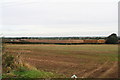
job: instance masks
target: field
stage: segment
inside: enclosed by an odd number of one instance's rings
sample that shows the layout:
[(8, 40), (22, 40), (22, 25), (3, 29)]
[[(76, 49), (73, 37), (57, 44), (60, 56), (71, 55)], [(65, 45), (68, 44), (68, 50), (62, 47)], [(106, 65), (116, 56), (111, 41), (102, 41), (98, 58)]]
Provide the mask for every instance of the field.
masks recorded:
[(30, 64), (30, 65), (35, 67), (40, 70), (46, 71), (47, 72), (51, 72), (57, 74), (63, 75), (69, 78), (70, 77), (74, 74), (78, 77), (83, 78), (113, 78), (117, 77), (117, 69), (118, 67), (117, 62), (118, 46), (116, 45), (96, 44), (91, 45), (93, 44), (75, 45), (63, 45), (43, 44), (7, 44), (5, 45), (6, 49), (6, 52), (15, 55), (21, 55), (21, 57), (22, 61), (23, 61)]

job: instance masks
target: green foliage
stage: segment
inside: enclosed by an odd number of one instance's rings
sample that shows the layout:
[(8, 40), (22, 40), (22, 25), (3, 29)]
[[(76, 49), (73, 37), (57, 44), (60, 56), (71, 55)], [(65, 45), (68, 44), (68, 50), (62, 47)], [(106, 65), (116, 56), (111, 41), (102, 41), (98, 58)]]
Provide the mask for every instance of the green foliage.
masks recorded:
[(12, 70), (17, 68), (16, 64), (15, 63), (15, 57), (6, 53), (4, 53), (2, 59), (2, 61), (3, 73), (10, 73)]
[(116, 44), (118, 42), (118, 38), (116, 34), (114, 33), (112, 34), (111, 35), (107, 37), (106, 42), (108, 44)]
[(50, 72), (47, 72), (35, 70), (26, 70), (24, 71), (14, 71), (13, 73), (19, 77), (28, 78), (46, 78), (54, 77), (58, 76)]
[(14, 78), (12, 77), (21, 78), (52, 78), (50, 77), (55, 78), (60, 77), (60, 75), (55, 74), (51, 72), (47, 72), (36, 70), (32, 69), (34, 70), (29, 70), (25, 67), (20, 67), (19, 70), (15, 70), (10, 73), (6, 74), (3, 75), (3, 78)]

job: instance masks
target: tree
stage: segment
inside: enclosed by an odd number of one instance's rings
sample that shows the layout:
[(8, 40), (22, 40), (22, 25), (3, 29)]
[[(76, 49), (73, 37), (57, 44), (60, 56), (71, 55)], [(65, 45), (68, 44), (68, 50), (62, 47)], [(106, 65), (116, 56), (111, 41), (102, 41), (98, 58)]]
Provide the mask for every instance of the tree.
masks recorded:
[(118, 38), (116, 34), (114, 33), (110, 35), (109, 35), (106, 40), (106, 44), (114, 44), (118, 43)]

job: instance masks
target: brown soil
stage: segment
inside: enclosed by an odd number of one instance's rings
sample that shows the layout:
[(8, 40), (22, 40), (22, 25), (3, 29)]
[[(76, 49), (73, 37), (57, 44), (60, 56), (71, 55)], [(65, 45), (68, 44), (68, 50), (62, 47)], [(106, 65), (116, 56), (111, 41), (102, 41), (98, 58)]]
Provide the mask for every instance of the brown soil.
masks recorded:
[[(57, 50), (49, 50), (48, 46), (49, 47), (56, 47), (56, 45), (50, 45), (52, 46), (46, 45), (48, 47), (44, 50), (43, 46), (44, 47), (46, 46), (42, 45), (34, 45), (29, 47), (29, 45), (25, 45), (17, 47), (15, 47), (16, 45), (14, 46), (7, 46), (7, 52), (15, 54), (15, 55), (20, 52), (22, 61), (26, 62), (40, 70), (48, 71), (49, 72), (53, 72), (59, 74), (63, 74), (67, 76), (65, 77), (70, 77), (74, 74), (78, 76), (76, 77), (87, 78), (105, 78), (116, 78), (118, 74), (117, 73), (117, 67), (118, 69), (117, 62), (115, 61), (110, 61), (106, 59), (105, 61), (101, 61), (102, 59), (102, 57), (98, 57), (94, 56), (95, 55), (90, 56), (91, 53), (88, 51), (79, 51), (75, 52), (74, 49), (72, 52), (71, 50), (71, 54), (67, 54), (65, 53), (63, 54), (59, 49)], [(70, 51), (65, 50), (65, 51), (62, 52), (66, 52), (70, 53)], [(62, 48), (63, 45), (59, 47)], [(83, 57), (78, 57), (78, 56), (82, 56)], [(61, 52), (61, 54), (59, 53)], [(108, 51), (107, 53), (109, 53)], [(58, 48), (58, 45), (57, 46)]]

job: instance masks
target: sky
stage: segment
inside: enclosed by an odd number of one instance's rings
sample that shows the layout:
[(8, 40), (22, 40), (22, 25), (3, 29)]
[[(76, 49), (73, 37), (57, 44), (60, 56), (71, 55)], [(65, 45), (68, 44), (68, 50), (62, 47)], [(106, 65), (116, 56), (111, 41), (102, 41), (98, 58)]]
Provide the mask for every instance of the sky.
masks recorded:
[(0, 34), (11, 37), (22, 36), (32, 36), (47, 37), (72, 36), (70, 37), (77, 36), (107, 36), (113, 33), (118, 33), (118, 1), (120, 0), (2, 0), (0, 3)]

